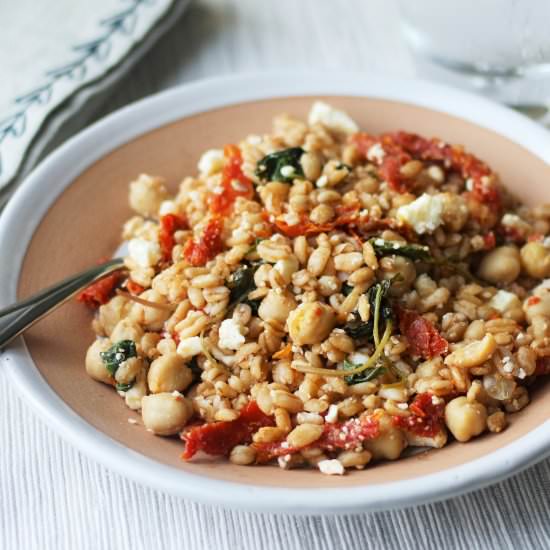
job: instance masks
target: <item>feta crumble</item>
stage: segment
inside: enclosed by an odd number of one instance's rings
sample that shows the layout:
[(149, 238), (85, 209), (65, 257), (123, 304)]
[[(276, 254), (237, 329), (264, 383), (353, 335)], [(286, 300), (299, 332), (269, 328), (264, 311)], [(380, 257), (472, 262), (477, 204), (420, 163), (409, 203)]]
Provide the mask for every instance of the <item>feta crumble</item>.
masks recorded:
[(519, 302), (517, 297), (515, 294), (508, 292), (504, 290), (499, 290), (492, 298), (489, 303), (489, 306), (495, 309), (500, 312), (506, 312), (510, 307)]
[(326, 460), (322, 460), (317, 464), (319, 469), (323, 474), (330, 475), (343, 475), (345, 470), (342, 464), (339, 460), (335, 459), (328, 459)]
[(376, 143), (371, 146), (367, 152), (367, 159), (372, 162), (377, 162), (375, 163), (382, 164), (385, 154), (384, 150), (380, 143)]
[(138, 266), (146, 268), (156, 265), (161, 257), (161, 252), (158, 243), (140, 238), (133, 238), (128, 243), (128, 255)]
[(399, 207), (396, 214), (399, 220), (411, 226), (419, 234), (434, 232), (443, 222), (442, 218), (444, 203), (444, 198), (438, 195), (429, 195), (425, 193), (412, 202)]
[(211, 149), (203, 153), (199, 160), (198, 164), (198, 168), (200, 175), (205, 176), (209, 176), (218, 172), (222, 169), (224, 160), (223, 151), (220, 149)]
[(222, 348), (236, 350), (245, 342), (245, 338), (241, 331), (242, 331), (242, 327), (232, 319), (226, 319), (221, 323), (219, 331), (219, 343)]
[(183, 338), (179, 343), (176, 350), (176, 353), (185, 359), (190, 358), (202, 352), (202, 348), (201, 341), (199, 336), (192, 336), (194, 337)]
[(331, 404), (328, 409), (327, 413), (325, 416), (325, 422), (328, 423), (336, 423), (338, 420), (338, 408), (335, 404)]
[(175, 201), (171, 200), (165, 200), (160, 204), (159, 211), (159, 215), (162, 216), (170, 214), (176, 214), (178, 213), (178, 209), (176, 204)]
[(317, 101), (313, 103), (313, 104), (308, 116), (308, 123), (312, 125), (319, 123), (331, 130), (348, 134), (354, 133), (359, 131), (359, 127), (348, 114), (343, 111), (336, 109), (325, 102)]
[(281, 175), (285, 177), (290, 177), (294, 174), (295, 170), (296, 169), (292, 166), (290, 165), (286, 165), (282, 167), (280, 171)]

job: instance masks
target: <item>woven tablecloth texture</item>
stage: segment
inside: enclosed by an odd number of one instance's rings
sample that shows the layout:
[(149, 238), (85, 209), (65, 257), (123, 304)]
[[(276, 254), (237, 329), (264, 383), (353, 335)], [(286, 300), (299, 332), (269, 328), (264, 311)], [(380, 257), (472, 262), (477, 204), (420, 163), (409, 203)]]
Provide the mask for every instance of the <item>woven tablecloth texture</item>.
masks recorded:
[[(338, 517), (299, 517), (234, 512), (169, 496), (122, 478), (87, 458), (52, 431), (19, 397), (4, 373), (0, 372), (0, 550), (171, 549), (314, 550), (390, 548), (409, 549), (434, 548), (550, 548), (550, 462), (544, 462), (492, 487), (440, 503), (403, 510)], [(400, 38), (394, 4), (381, 0), (195, 0), (187, 12), (122, 81), (99, 111), (55, 130), (54, 144), (63, 141), (80, 126), (138, 98), (174, 85), (206, 76), (281, 68), (342, 68), (395, 75), (414, 75), (414, 65)]]

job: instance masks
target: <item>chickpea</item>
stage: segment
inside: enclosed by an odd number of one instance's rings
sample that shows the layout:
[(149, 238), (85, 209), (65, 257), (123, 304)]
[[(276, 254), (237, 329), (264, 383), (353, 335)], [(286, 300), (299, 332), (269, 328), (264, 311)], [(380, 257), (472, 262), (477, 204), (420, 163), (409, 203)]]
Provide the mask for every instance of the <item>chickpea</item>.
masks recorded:
[(111, 337), (112, 342), (117, 342), (121, 340), (132, 340), (135, 342), (139, 342), (141, 339), (144, 333), (143, 329), (139, 325), (133, 321), (128, 319), (121, 319), (117, 324), (113, 330)]
[(148, 389), (147, 390), (146, 372), (144, 368), (143, 368), (138, 375), (134, 383), (124, 394), (125, 402), (128, 407), (133, 410), (139, 410), (142, 405), (142, 398), (147, 395)]
[(451, 231), (458, 232), (462, 229), (468, 220), (469, 210), (466, 202), (463, 197), (449, 193), (444, 193), (440, 195), (443, 199), (443, 209), (442, 218), (445, 227)]
[(145, 396), (141, 400), (142, 416), (145, 427), (157, 435), (162, 435), (166, 436), (176, 434), (182, 430), (193, 414), (193, 408), (190, 400), (178, 394), (164, 392)]
[(161, 178), (150, 176), (142, 173), (138, 178), (130, 184), (129, 201), (131, 208), (138, 213), (146, 217), (150, 217), (156, 215), (162, 202), (168, 198), (168, 193)]
[(520, 255), (517, 247), (510, 245), (497, 247), (487, 254), (482, 260), (478, 270), (478, 275), (483, 279), (494, 284), (503, 283), (505, 284), (513, 282), (519, 275), (521, 270)]
[[(138, 303), (134, 303), (130, 312), (130, 318), (141, 325), (145, 328), (152, 331), (158, 331), (162, 329), (165, 321), (172, 315), (170, 310), (153, 307), (149, 307)], [(149, 289), (141, 294), (140, 297), (146, 300), (157, 303), (165, 303), (166, 301), (163, 295), (152, 289)]]
[(545, 294), (537, 296), (536, 299), (528, 298), (524, 301), (523, 308), (525, 312), (528, 323), (533, 323), (533, 319), (536, 317), (546, 317), (550, 318), (550, 292)]
[(294, 343), (298, 345), (314, 344), (319, 343), (326, 339), (336, 324), (336, 318), (333, 310), (328, 306), (319, 302), (312, 302), (300, 305), (289, 314), (288, 319), (288, 328), (290, 336)]
[(469, 402), (465, 395), (452, 400), (446, 405), (445, 412), (445, 420), (447, 426), (455, 438), (461, 442), (465, 442), (482, 433), (485, 429), (487, 425), (487, 410), (484, 405), (475, 401)]
[(108, 336), (110, 335), (119, 321), (126, 316), (131, 304), (127, 298), (123, 296), (115, 296), (107, 303), (99, 307), (98, 318), (99, 323), (103, 329), (104, 333)]
[(106, 368), (101, 358), (100, 353), (106, 351), (111, 346), (111, 342), (107, 338), (103, 339), (98, 339), (94, 341), (87, 351), (85, 359), (85, 367), (88, 375), (94, 379), (110, 385), (114, 385), (114, 379), (113, 377)]
[(383, 279), (390, 280), (394, 279), (398, 274), (399, 276), (392, 284), (390, 290), (390, 294), (395, 295), (400, 295), (409, 288), (416, 278), (416, 269), (413, 262), (407, 258), (400, 256), (388, 256), (383, 258), (379, 261), (379, 265)]
[(183, 391), (191, 384), (193, 377), (191, 370), (185, 363), (184, 359), (176, 353), (171, 353), (166, 355), (162, 355), (153, 361), (150, 366), (147, 378), (149, 387), (152, 393), (157, 393), (177, 391)]
[(296, 307), (296, 303), (294, 298), (291, 293), (285, 292), (279, 293), (275, 290), (270, 290), (261, 303), (258, 310), (258, 314), (261, 319), (265, 321), (275, 320), (284, 323), (289, 315)]
[(378, 438), (365, 442), (365, 447), (372, 455), (375, 460), (379, 460), (383, 459), (392, 460), (398, 459), (402, 452), (407, 446), (407, 441), (405, 436), (398, 428), (390, 428), (380, 434)]
[(522, 247), (520, 252), (521, 258), (521, 263), (524, 270), (529, 276), (536, 278), (543, 278), (550, 277), (550, 250), (540, 242), (529, 242)]

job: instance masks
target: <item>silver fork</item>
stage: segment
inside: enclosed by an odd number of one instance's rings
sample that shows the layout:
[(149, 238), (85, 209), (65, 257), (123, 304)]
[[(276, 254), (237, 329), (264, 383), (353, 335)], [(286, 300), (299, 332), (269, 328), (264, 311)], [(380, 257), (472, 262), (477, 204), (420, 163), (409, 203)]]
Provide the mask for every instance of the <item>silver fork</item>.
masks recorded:
[(124, 262), (122, 258), (115, 258), (72, 276), (30, 297), (20, 301), (0, 310), (0, 350), (11, 341), (35, 323), (50, 313), (91, 284), (114, 272), (124, 268)]

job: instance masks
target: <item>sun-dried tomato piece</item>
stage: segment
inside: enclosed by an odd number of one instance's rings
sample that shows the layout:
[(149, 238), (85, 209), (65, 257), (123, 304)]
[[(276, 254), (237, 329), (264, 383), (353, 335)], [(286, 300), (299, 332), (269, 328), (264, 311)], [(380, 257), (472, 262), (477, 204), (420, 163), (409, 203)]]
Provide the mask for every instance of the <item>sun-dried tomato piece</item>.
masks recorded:
[(163, 259), (165, 261), (170, 261), (172, 256), (172, 250), (175, 244), (174, 234), (177, 230), (188, 229), (188, 225), (186, 220), (183, 216), (175, 214), (167, 214), (160, 218), (159, 238), (159, 242)]
[(275, 425), (273, 417), (263, 413), (258, 406), (255, 401), (250, 401), (241, 411), (237, 420), (209, 423), (194, 427), (180, 435), (185, 442), (185, 449), (181, 457), (187, 460), (192, 458), (199, 450), (211, 455), (227, 455), (237, 445), (250, 442), (252, 436), (260, 427)]
[(77, 295), (77, 301), (83, 303), (89, 307), (95, 309), (108, 302), (113, 295), (116, 287), (120, 280), (121, 276), (119, 272), (115, 272), (93, 283)]
[(483, 236), (484, 246), (484, 250), (488, 251), (494, 249), (496, 245), (496, 239), (495, 235), (493, 231), (490, 231)]
[(222, 170), (222, 178), (219, 191), (214, 193), (210, 199), (210, 209), (212, 213), (223, 215), (229, 214), (236, 199), (241, 196), (249, 199), (253, 197), (254, 191), (253, 182), (242, 172), (242, 157), (240, 149), (234, 145), (226, 145), (224, 148), (224, 166)]
[[(325, 423), (323, 433), (319, 439), (312, 444), (307, 446), (309, 448), (317, 448), (328, 451), (343, 450), (352, 450), (361, 446), (364, 441), (374, 439), (380, 435), (378, 418), (374, 415), (364, 415), (358, 418), (353, 418), (344, 422), (336, 423)], [(281, 441), (273, 443), (253, 443), (252, 446), (256, 451), (256, 462), (261, 463), (265, 463), (277, 457), (296, 453), (307, 447), (290, 447), (286, 441)]]
[(185, 245), (183, 251), (184, 258), (193, 266), (204, 266), (210, 260), (223, 250), (223, 242), (221, 237), (223, 229), (223, 220), (218, 217), (214, 217), (208, 222), (201, 235), (197, 238), (188, 240)]
[(129, 292), (133, 295), (138, 295), (142, 293), (145, 289), (146, 288), (142, 286), (130, 279), (126, 282), (126, 287)]
[(448, 350), (448, 343), (439, 333), (432, 323), (413, 310), (400, 309), (399, 313), (400, 327), (401, 333), (407, 337), (410, 353), (428, 359), (438, 355), (445, 354)]
[(437, 399), (434, 404), (434, 396), (430, 393), (426, 392), (417, 395), (409, 407), (410, 416), (394, 416), (392, 421), (395, 426), (412, 432), (420, 436), (430, 437), (434, 437), (444, 428), (444, 416), (445, 402), (441, 399)]
[(527, 305), (529, 306), (533, 306), (541, 302), (541, 298), (538, 296), (532, 296), (527, 299)]
[(359, 209), (356, 207), (344, 207), (336, 210), (337, 215), (335, 219), (330, 222), (319, 224), (313, 223), (306, 214), (302, 215), (299, 223), (292, 225), (281, 219), (276, 219), (272, 222), (277, 231), (289, 237), (294, 238), (298, 236), (311, 236), (328, 232), (338, 227), (347, 228), (356, 224), (359, 220)]

